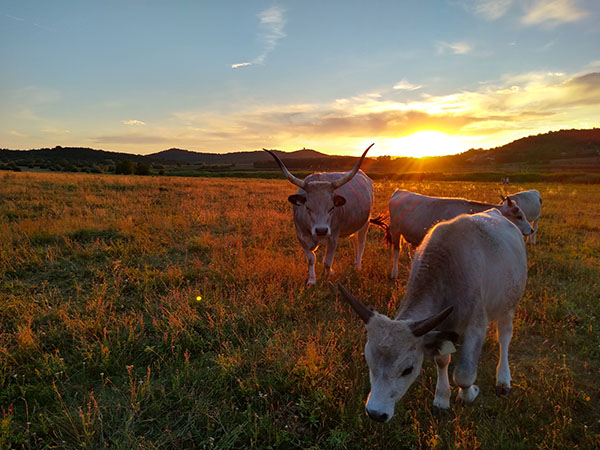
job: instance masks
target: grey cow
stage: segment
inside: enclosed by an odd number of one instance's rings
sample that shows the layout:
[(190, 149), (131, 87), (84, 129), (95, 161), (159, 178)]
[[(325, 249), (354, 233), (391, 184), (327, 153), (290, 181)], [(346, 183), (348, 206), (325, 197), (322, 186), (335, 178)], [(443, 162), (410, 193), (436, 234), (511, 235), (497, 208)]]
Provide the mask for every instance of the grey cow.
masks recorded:
[(393, 265), (391, 277), (397, 279), (401, 239), (407, 241), (413, 248), (419, 245), (431, 227), (439, 222), (452, 219), (462, 214), (470, 214), (482, 212), (492, 208), (496, 208), (511, 221), (515, 222), (522, 221), (526, 215), (510, 200), (500, 205), (496, 205), (459, 198), (431, 197), (403, 190), (397, 190), (392, 194), (389, 205), (390, 222), (386, 237), (393, 248)]
[(503, 199), (503, 204), (506, 204), (509, 199), (517, 203), (522, 210), (529, 222), (532, 222), (533, 233), (527, 237), (527, 241), (535, 245), (539, 219), (541, 214), (542, 200), (541, 194), (537, 190), (533, 190), (523, 191), (510, 195)]
[[(460, 357), (453, 374), (454, 381), (459, 387), (459, 397), (466, 402), (472, 402), (480, 391), (475, 384), (478, 360), (489, 322), (496, 321), (500, 353), (496, 374), (496, 393), (503, 394), (509, 393), (511, 380), (508, 362), (508, 349), (512, 334), (512, 321), (515, 309), (523, 295), (527, 276), (526, 251), (521, 229), (501, 215), (498, 210), (494, 209), (477, 214), (460, 216), (452, 220), (439, 223), (429, 232), (415, 253), (405, 295), (395, 320), (366, 307), (342, 286), (338, 286), (343, 295), (366, 324), (368, 338), (364, 352), (369, 369), (371, 389), (366, 405), (367, 414), (373, 419), (382, 422), (390, 421), (397, 403), (420, 373), (425, 355), (433, 356), (437, 366), (437, 382), (433, 407), (444, 409), (450, 408), (450, 387), (448, 373), (451, 352), (455, 351), (453, 344), (460, 338), (462, 342)], [(532, 229), (524, 219), (520, 225)]]
[(345, 173), (336, 172), (314, 173), (302, 180), (292, 175), (277, 155), (271, 151), (265, 149), (275, 160), (289, 181), (300, 188), (287, 198), (293, 205), (294, 221), (298, 239), (306, 255), (309, 272), (307, 283), (309, 285), (317, 283), (314, 268), (316, 259), (315, 251), (320, 244), (327, 244), (327, 250), (324, 259), (324, 273), (326, 277), (330, 274), (339, 237), (355, 236), (356, 266), (360, 270), (372, 208), (374, 192), (371, 179), (359, 169), (368, 151), (375, 144), (370, 144), (352, 170)]

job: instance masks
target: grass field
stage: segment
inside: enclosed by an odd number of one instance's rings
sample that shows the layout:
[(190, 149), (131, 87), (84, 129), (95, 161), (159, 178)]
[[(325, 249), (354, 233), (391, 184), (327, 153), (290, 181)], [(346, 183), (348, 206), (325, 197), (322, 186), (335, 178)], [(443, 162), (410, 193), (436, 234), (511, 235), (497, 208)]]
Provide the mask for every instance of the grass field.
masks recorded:
[[(498, 352), (492, 326), (479, 364), (480, 397), (470, 406), (452, 400), (452, 410), (438, 418), (431, 413), (435, 380), (434, 362), (427, 360), (422, 375), (399, 404), (392, 422), (383, 426), (368, 419), (363, 410), (370, 383), (362, 351), (366, 338), (363, 323), (322, 283), (305, 289), (306, 262), (296, 239), (287, 196), (296, 190), (287, 181), (115, 176), (23, 172), (0, 175), (0, 448), (215, 448), (283, 448), (346, 449), (376, 448), (591, 449), (600, 446), (600, 190), (597, 185), (547, 183), (511, 184), (507, 193), (534, 187), (542, 193), (544, 203), (536, 247), (528, 247), (529, 278), (526, 293), (517, 311), (510, 359), (514, 390), (506, 399), (494, 396), (494, 375)], [(390, 281), (391, 254), (381, 243), (382, 232), (371, 228), (360, 274), (352, 267), (353, 244), (343, 240), (336, 256), (334, 281), (340, 281), (381, 312), (393, 314), (401, 301), (408, 273), (408, 257), (403, 253), (399, 281)], [(465, 197), (497, 203), (501, 187), (493, 182), (376, 182), (376, 212), (385, 212), (390, 194), (398, 187), (425, 194)]]

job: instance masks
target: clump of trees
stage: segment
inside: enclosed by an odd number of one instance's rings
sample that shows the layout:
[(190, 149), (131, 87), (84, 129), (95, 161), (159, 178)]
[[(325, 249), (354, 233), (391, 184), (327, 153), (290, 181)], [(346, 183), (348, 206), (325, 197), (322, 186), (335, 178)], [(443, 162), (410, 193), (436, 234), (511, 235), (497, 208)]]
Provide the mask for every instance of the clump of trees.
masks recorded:
[(135, 163), (131, 161), (127, 160), (118, 161), (115, 166), (115, 174), (124, 174), (147, 175), (151, 175), (150, 166), (143, 162), (139, 162)]

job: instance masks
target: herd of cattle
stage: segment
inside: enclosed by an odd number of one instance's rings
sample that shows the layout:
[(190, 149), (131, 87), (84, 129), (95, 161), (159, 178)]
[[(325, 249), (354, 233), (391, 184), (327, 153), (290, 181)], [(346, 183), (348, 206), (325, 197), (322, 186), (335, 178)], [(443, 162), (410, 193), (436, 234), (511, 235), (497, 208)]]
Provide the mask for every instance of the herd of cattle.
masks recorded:
[(500, 353), (496, 374), (496, 394), (509, 394), (511, 383), (508, 355), (514, 311), (525, 290), (527, 271), (524, 235), (534, 244), (542, 202), (539, 192), (532, 190), (510, 195), (497, 205), (456, 198), (436, 198), (401, 190), (394, 191), (389, 203), (389, 224), (381, 217), (371, 218), (374, 194), (373, 183), (360, 167), (372, 144), (364, 152), (352, 170), (346, 173), (314, 173), (302, 180), (292, 175), (276, 154), (268, 150), (288, 180), (299, 188), (288, 200), (292, 203), (297, 236), (308, 261), (308, 284), (315, 284), (315, 251), (319, 245), (327, 245), (324, 261), (324, 277), (329, 276), (339, 238), (353, 236), (355, 240), (356, 265), (359, 270), (370, 222), (385, 228), (386, 238), (393, 248), (392, 278), (397, 278), (401, 241), (407, 242), (414, 253), (405, 296), (396, 317), (392, 319), (366, 306), (342, 285), (338, 285), (339, 291), (365, 323), (368, 337), (364, 352), (370, 374), (371, 390), (366, 403), (366, 413), (375, 421), (386, 422), (392, 418), (395, 405), (419, 375), (425, 355), (433, 356), (437, 366), (437, 382), (433, 406), (440, 409), (450, 409), (450, 388), (448, 368), (455, 343), (460, 340), (461, 354), (452, 376), (459, 389), (459, 398), (466, 402), (474, 401), (479, 392), (476, 381), (478, 360), (489, 323), (496, 322)]

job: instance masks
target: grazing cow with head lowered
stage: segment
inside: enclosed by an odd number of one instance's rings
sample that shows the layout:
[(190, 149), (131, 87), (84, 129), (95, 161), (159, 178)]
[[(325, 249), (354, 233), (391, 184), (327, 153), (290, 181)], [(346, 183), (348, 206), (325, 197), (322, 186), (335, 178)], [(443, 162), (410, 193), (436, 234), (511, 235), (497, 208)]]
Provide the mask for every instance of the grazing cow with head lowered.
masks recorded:
[(528, 241), (535, 245), (536, 243), (536, 234), (538, 226), (538, 222), (541, 214), (542, 200), (541, 194), (536, 190), (528, 190), (509, 195), (505, 199), (503, 196), (503, 204), (506, 204), (510, 200), (517, 203), (525, 215), (528, 221), (533, 223), (533, 233), (527, 237), (527, 241)]
[(371, 390), (366, 405), (366, 412), (372, 419), (382, 422), (390, 421), (397, 403), (420, 373), (425, 355), (434, 356), (438, 375), (433, 408), (449, 409), (450, 405), (450, 388), (448, 373), (451, 352), (455, 351), (453, 344), (460, 338), (462, 342), (461, 354), (453, 375), (454, 381), (459, 387), (459, 397), (466, 402), (472, 402), (480, 391), (475, 384), (478, 360), (489, 322), (497, 321), (497, 335), (500, 346), (500, 358), (496, 373), (496, 394), (507, 394), (510, 389), (510, 371), (508, 363), (508, 348), (512, 333), (512, 322), (514, 311), (524, 292), (527, 275), (526, 250), (521, 231), (495, 209), (472, 215), (462, 215), (452, 220), (437, 224), (427, 235), (415, 253), (405, 296), (394, 320), (366, 307), (342, 286), (338, 285), (342, 294), (366, 324), (368, 338), (364, 352), (370, 373)]
[(309, 273), (307, 284), (316, 284), (315, 269), (315, 251), (320, 244), (327, 244), (327, 250), (324, 259), (324, 273), (326, 277), (330, 274), (334, 256), (340, 237), (355, 236), (356, 266), (360, 270), (373, 201), (374, 192), (372, 182), (368, 176), (359, 169), (368, 151), (375, 144), (370, 144), (352, 170), (346, 173), (333, 172), (313, 173), (302, 180), (292, 175), (276, 154), (265, 149), (275, 160), (289, 181), (300, 188), (287, 199), (293, 204), (294, 220), (298, 239), (305, 253), (308, 263)]
[[(524, 216), (517, 205), (510, 201), (504, 203), (500, 205), (496, 205), (457, 198), (431, 197), (403, 190), (396, 190), (391, 197), (389, 204), (390, 223), (386, 234), (386, 238), (393, 248), (393, 266), (391, 277), (397, 279), (401, 239), (405, 240), (414, 248), (420, 244), (430, 228), (439, 222), (452, 219), (462, 214), (470, 214), (482, 212), (495, 207), (506, 217), (513, 222), (518, 223), (523, 220)], [(529, 232), (530, 227), (526, 227), (525, 231)]]

